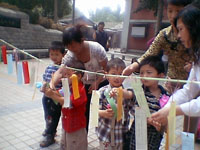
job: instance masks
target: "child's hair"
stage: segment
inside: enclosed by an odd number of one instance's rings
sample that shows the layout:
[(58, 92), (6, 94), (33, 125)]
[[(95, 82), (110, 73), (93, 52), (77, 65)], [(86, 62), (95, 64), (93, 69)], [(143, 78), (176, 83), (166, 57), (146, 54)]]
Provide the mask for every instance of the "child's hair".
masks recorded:
[(108, 61), (106, 71), (109, 72), (111, 68), (123, 68), (123, 70), (126, 66), (125, 62), (121, 59), (117, 57), (115, 58), (114, 58)]
[[(85, 67), (83, 63), (74, 59), (75, 58), (69, 57), (68, 60), (70, 60), (66, 62), (65, 65), (72, 68), (83, 70), (85, 70)], [(76, 71), (75, 69), (75, 73), (77, 74), (81, 74), (83, 78), (84, 72), (82, 71)]]
[(101, 25), (105, 26), (105, 23), (104, 22), (100, 22), (99, 21), (98, 26)]
[(50, 50), (55, 50), (59, 51), (63, 54), (65, 54), (65, 48), (62, 42), (60, 41), (53, 41), (51, 44), (50, 48), (48, 50), (50, 53)]
[(83, 38), (83, 34), (81, 29), (85, 27), (85, 26), (81, 24), (77, 24), (76, 26), (70, 27), (65, 30), (64, 29), (63, 36), (63, 42), (65, 46), (67, 46), (73, 42), (71, 41), (74, 41), (80, 43), (82, 42)]
[(159, 56), (149, 56), (147, 57), (141, 61), (139, 65), (139, 69), (141, 69), (141, 67), (145, 65), (149, 65), (157, 70), (158, 74), (163, 73), (165, 73), (164, 63), (163, 62)]
[(167, 0), (167, 6), (169, 4), (177, 6), (185, 6), (191, 3), (193, 1), (191, 0)]

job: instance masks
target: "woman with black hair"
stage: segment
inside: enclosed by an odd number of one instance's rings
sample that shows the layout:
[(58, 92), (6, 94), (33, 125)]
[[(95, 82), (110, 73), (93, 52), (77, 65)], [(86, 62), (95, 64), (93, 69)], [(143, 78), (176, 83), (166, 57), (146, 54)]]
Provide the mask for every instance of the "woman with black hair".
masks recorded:
[[(189, 5), (180, 12), (176, 19), (175, 23), (178, 30), (178, 36), (180, 40), (186, 48), (188, 48), (191, 53), (194, 54), (195, 58), (188, 80), (189, 81), (199, 81), (200, 83), (200, 9), (192, 5)], [(177, 104), (176, 109), (176, 115), (185, 115), (189, 116), (200, 117), (200, 84), (197, 84), (189, 82), (188, 83), (184, 85), (184, 87), (176, 92), (171, 96), (167, 105), (162, 109), (152, 115), (152, 118), (156, 121), (166, 125), (167, 121), (167, 117), (169, 112), (170, 107), (169, 106), (173, 99)]]
[[(64, 74), (63, 68), (64, 68), (68, 61), (73, 61), (73, 63), (80, 62), (84, 64), (85, 68), (85, 70), (95, 72), (102, 70), (106, 70), (107, 63), (108, 59), (107, 60), (106, 52), (102, 46), (99, 43), (91, 41), (85, 41), (83, 37), (82, 28), (86, 27), (80, 24), (69, 28), (64, 31), (63, 36), (63, 42), (66, 47), (68, 50), (62, 61), (62, 67), (55, 73), (54, 78), (51, 85), (54, 86), (58, 83), (63, 76)], [(108, 84), (107, 80), (103, 81), (104, 82), (102, 85), (102, 80), (103, 80), (102, 76), (98, 76), (94, 74), (86, 73), (85, 72), (83, 79), (82, 79), (85, 86), (86, 91), (88, 100), (87, 102), (86, 109), (86, 117), (87, 123), (86, 130), (88, 131), (89, 118), (90, 106), (91, 96), (92, 90), (98, 89), (99, 87), (103, 85)]]

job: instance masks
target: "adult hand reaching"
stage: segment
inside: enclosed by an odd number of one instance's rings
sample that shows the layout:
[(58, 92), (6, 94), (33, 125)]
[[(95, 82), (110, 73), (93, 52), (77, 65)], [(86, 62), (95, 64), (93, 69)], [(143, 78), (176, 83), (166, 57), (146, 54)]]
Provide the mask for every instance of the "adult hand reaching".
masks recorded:
[(159, 110), (159, 111), (152, 114), (151, 118), (155, 121), (160, 123), (164, 126), (167, 125), (167, 115), (168, 117), (170, 107), (165, 107)]
[(137, 71), (138, 67), (139, 69), (139, 64), (136, 62), (134, 62), (134, 63), (128, 66), (123, 70), (122, 75), (126, 75), (126, 76), (130, 75), (134, 72)]

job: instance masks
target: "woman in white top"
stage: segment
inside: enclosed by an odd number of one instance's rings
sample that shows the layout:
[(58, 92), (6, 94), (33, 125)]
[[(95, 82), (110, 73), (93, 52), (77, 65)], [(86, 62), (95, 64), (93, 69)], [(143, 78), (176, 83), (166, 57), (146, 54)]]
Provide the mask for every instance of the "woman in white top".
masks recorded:
[[(185, 47), (189, 49), (191, 53), (195, 55), (195, 61), (194, 61), (192, 69), (189, 76), (188, 81), (199, 81), (200, 83), (200, 9), (194, 6), (190, 5), (189, 5), (182, 10), (177, 17), (175, 22), (178, 30), (178, 36)], [(161, 123), (162, 124), (166, 124), (167, 122), (167, 118), (169, 111), (169, 107), (172, 100), (176, 101), (177, 106), (176, 107), (176, 115), (184, 115), (196, 117), (200, 117), (200, 84), (196, 84), (187, 82), (189, 83), (184, 85), (184, 87), (173, 94), (170, 98), (168, 103), (164, 108), (157, 112), (152, 115), (152, 118), (156, 121)]]
[[(102, 70), (106, 70), (107, 63), (108, 59), (107, 60), (106, 52), (102, 46), (99, 43), (91, 41), (85, 41), (83, 37), (82, 30), (85, 26), (81, 25), (77, 25), (66, 29), (63, 34), (63, 42), (66, 47), (68, 50), (62, 61), (62, 67), (57, 70), (54, 75), (54, 79), (52, 82), (51, 86), (55, 86), (61, 79), (64, 75), (65, 71), (64, 70), (66, 64), (80, 62), (84, 64), (86, 70), (89, 71), (96, 72)], [(99, 86), (101, 82), (102, 85), (102, 77), (100, 77), (94, 74), (86, 73), (85, 73), (83, 78), (83, 82), (85, 86), (86, 91), (88, 100), (86, 108), (86, 114), (87, 124), (86, 128), (88, 132), (89, 117), (90, 107), (91, 94), (92, 90), (97, 89)]]

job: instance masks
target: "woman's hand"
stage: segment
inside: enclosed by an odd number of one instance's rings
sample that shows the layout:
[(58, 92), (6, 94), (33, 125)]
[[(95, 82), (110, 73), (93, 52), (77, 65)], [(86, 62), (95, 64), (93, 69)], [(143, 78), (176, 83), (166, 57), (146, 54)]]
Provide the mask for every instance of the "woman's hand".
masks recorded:
[(152, 117), (153, 121), (157, 122), (164, 126), (167, 125), (167, 115), (168, 117), (170, 107), (165, 107), (161, 109), (157, 112), (152, 114), (151, 119)]
[(157, 131), (160, 131), (161, 129), (161, 124), (160, 123), (155, 121), (151, 118), (147, 118), (147, 123), (155, 127)]
[(112, 119), (112, 118), (114, 115), (114, 111), (111, 109), (108, 109), (104, 110), (99, 110), (99, 116), (104, 118), (111, 119)]
[(192, 67), (192, 63), (190, 62), (186, 62), (184, 68), (188, 73), (189, 73)]

